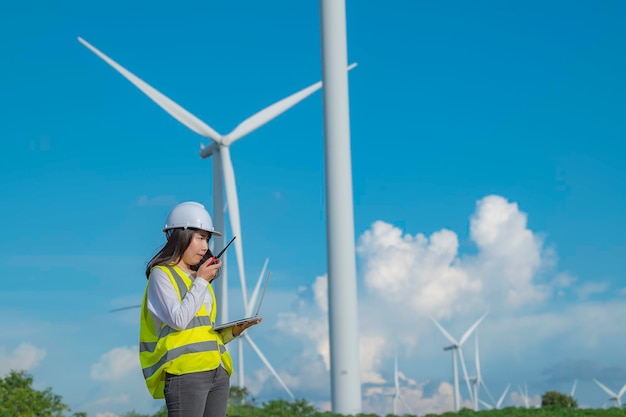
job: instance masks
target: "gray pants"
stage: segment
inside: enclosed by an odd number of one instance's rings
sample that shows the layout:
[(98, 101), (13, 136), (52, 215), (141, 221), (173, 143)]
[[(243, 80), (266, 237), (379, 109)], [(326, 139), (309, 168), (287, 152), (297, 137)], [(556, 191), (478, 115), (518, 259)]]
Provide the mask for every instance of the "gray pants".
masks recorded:
[(224, 417), (226, 413), (229, 395), (229, 387), (230, 383), (229, 376), (223, 367), (219, 366), (216, 370), (178, 375), (167, 374), (164, 389), (165, 399), (169, 417)]

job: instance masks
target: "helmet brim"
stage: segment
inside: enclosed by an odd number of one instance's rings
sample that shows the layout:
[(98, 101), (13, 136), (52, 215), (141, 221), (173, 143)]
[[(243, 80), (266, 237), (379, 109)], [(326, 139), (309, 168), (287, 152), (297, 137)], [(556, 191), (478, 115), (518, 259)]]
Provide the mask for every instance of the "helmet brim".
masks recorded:
[(220, 232), (208, 230), (203, 229), (194, 227), (167, 227), (162, 229), (162, 232), (166, 233), (168, 230), (179, 229), (186, 229), (201, 230), (206, 232), (214, 236), (221, 237), (224, 235)]

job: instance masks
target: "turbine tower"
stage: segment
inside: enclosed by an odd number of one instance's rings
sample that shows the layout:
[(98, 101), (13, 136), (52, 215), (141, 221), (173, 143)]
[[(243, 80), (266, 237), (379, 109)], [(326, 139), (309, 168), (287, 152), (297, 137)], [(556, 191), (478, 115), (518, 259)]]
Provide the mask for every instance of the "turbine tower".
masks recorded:
[(320, 0), (322, 67), (324, 85), (323, 102), (325, 152), (325, 191), (326, 195), (329, 329), (332, 412), (340, 414), (353, 415), (361, 413), (361, 391), (359, 359), (355, 246), (350, 135), (348, 80), (345, 69), (347, 64), (346, 15), (345, 0)]
[(394, 359), (394, 384), (395, 390), (394, 394), (392, 408), (394, 416), (395, 415), (397, 415), (397, 402), (400, 397), (400, 388), (399, 383), (398, 370), (397, 351), (396, 351)]
[[(241, 287), (244, 303), (244, 307), (248, 305), (243, 254), (243, 242), (240, 223), (239, 207), (235, 181), (235, 176), (230, 154), (230, 145), (241, 138), (272, 120), (318, 90), (323, 86), (321, 81), (311, 85), (275, 103), (256, 113), (242, 122), (226, 135), (222, 135), (192, 114), (123, 67), (81, 37), (77, 40), (106, 62), (174, 118), (194, 132), (213, 141), (209, 146), (201, 146), (200, 157), (205, 158), (213, 156), (213, 218), (216, 229), (225, 232), (224, 209), (223, 193), (225, 189), (229, 219), (232, 233), (238, 238), (234, 241)], [(227, 277), (225, 272), (220, 280), (216, 281), (216, 297), (220, 306), (218, 322), (228, 322), (228, 316)], [(224, 247), (224, 238), (214, 240), (214, 252), (218, 252)], [(259, 354), (258, 348), (254, 345), (253, 349)]]
[(622, 387), (618, 393), (616, 393), (594, 378), (593, 380), (605, 393), (609, 395), (609, 401), (612, 401), (616, 407), (621, 408), (622, 404), (621, 402), (621, 398), (626, 392), (626, 384)]
[(462, 368), (468, 391), (470, 398), (473, 399), (472, 391), (470, 385), (466, 367), (462, 352), (462, 346), (468, 338), (486, 316), (489, 313), (486, 313), (478, 319), (463, 335), (459, 341), (454, 338), (433, 318), (431, 319), (444, 335), (453, 345), (444, 348), (445, 351), (450, 350), (452, 354), (453, 369), (454, 401), (454, 411), (460, 411), (460, 395), (457, 357), (457, 353), (461, 361)]

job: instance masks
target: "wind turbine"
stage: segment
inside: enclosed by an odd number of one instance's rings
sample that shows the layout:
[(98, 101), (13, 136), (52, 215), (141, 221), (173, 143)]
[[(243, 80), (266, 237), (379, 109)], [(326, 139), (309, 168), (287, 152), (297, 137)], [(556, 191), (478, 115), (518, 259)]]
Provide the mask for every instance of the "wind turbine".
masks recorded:
[[(245, 306), (245, 313), (244, 317), (250, 317), (252, 314), (252, 309), (254, 308), (263, 277), (268, 265), (269, 259), (267, 257), (264, 263), (260, 274), (255, 287), (252, 294), (251, 298)], [(244, 370), (243, 351), (243, 347), (242, 338), (239, 338), (237, 342), (238, 350), (238, 384), (241, 388), (245, 386), (244, 381)], [(276, 376), (282, 384), (279, 377), (276, 374)], [(289, 390), (286, 391), (290, 392)]]
[(621, 407), (621, 398), (624, 394), (626, 391), (626, 384), (623, 386), (617, 394), (613, 391), (600, 382), (594, 378), (593, 380), (605, 393), (609, 395), (609, 401), (612, 401), (614, 403), (617, 408)]
[[(257, 355), (278, 381), (285, 390), (292, 400), (296, 400), (294, 395), (273, 367), (262, 352), (255, 343), (247, 331), (244, 331), (239, 339), (243, 338), (250, 345)], [(246, 317), (250, 317), (252, 314), (252, 310), (256, 302), (261, 284), (269, 259), (266, 259), (260, 275), (255, 287), (250, 301), (246, 307)], [(243, 367), (243, 349), (240, 340), (239, 343), (239, 370), (240, 386), (244, 386), (243, 380), (244, 376)]]
[(526, 408), (530, 408), (530, 401), (529, 397), (528, 392), (527, 382), (525, 382), (525, 390), (523, 390), (521, 386), (518, 386), (519, 390), (521, 394)]
[[(241, 283), (244, 305), (247, 305), (247, 298), (243, 252), (243, 240), (241, 231), (239, 206), (233, 166), (231, 160), (229, 147), (233, 143), (272, 120), (321, 88), (322, 81), (315, 83), (275, 103), (256, 113), (242, 122), (226, 135), (222, 135), (189, 112), (120, 65), (82, 38), (78, 37), (79, 42), (85, 46), (116, 70), (174, 118), (194, 132), (213, 141), (211, 145), (207, 146), (201, 145), (200, 157), (205, 158), (214, 156), (213, 172), (214, 194), (213, 198), (214, 208), (213, 213), (216, 230), (224, 231), (222, 184), (225, 188), (231, 231), (238, 238), (234, 241), (236, 253), (238, 270)], [(217, 295), (220, 305), (221, 322), (228, 321), (227, 295), (227, 283), (225, 275), (217, 284), (223, 286)], [(224, 244), (223, 240), (216, 240), (216, 251), (221, 250)], [(353, 68), (357, 64), (353, 64), (348, 69)]]
[(392, 411), (393, 415), (397, 415), (397, 406), (398, 400), (401, 400), (403, 405), (408, 413), (413, 414), (412, 409), (408, 405), (405, 400), (401, 395), (401, 389), (399, 379), (398, 362), (397, 353), (397, 349), (394, 358), (394, 386), (393, 393), (387, 394), (392, 396)]
[(479, 391), (481, 386), (483, 387), (491, 399), (491, 400), (495, 402), (494, 398), (489, 391), (482, 378), (480, 364), (479, 346), (478, 339), (478, 333), (476, 330), (475, 337), (475, 358), (476, 376), (469, 378), (472, 386), (472, 393), (474, 404), (474, 410), (479, 412)]
[(463, 335), (459, 341), (454, 338), (433, 318), (431, 319), (444, 335), (453, 345), (444, 348), (444, 350), (449, 350), (452, 352), (453, 372), (454, 394), (454, 407), (455, 411), (459, 411), (460, 407), (460, 395), (459, 384), (458, 369), (456, 353), (459, 355), (468, 391), (471, 399), (473, 397), (462, 352), (462, 345), (483, 320), (488, 313), (486, 313), (478, 319)]
[[(257, 355), (274, 376), (292, 400), (296, 400), (294, 395), (273, 367), (262, 352), (254, 342), (246, 330), (238, 340), (238, 378), (239, 386), (244, 387), (244, 372), (243, 349), (242, 338), (250, 345)], [(252, 316), (252, 311), (256, 303), (256, 302), (264, 275), (270, 258), (266, 258), (252, 295), (246, 307), (245, 313), (245, 317), (248, 317)]]
[[(510, 384), (508, 384), (496, 403), (495, 406), (496, 409), (500, 409), (502, 406), (503, 402), (510, 387)], [(480, 403), (488, 409), (492, 409), (495, 407), (491, 405), (482, 400), (479, 400)]]

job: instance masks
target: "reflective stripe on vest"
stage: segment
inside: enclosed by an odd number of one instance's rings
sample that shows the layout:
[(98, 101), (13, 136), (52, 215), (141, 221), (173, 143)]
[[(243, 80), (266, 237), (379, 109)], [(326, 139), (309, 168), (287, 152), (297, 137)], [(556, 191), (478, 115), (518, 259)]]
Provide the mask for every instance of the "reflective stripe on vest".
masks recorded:
[[(224, 345), (220, 334), (211, 329), (216, 316), (215, 297), (211, 285), (207, 288), (213, 300), (213, 307), (209, 313), (203, 305), (183, 331), (176, 329), (164, 324), (157, 329), (147, 308), (147, 287), (144, 296), (141, 319), (139, 351), (142, 370), (148, 389), (154, 398), (164, 398), (163, 390), (166, 372), (179, 375), (187, 373), (211, 370), (222, 364), (228, 373), (232, 374), (232, 360)], [(181, 301), (190, 289), (193, 282), (178, 266), (158, 266), (170, 279)]]
[[(187, 326), (184, 330), (190, 329), (201, 326), (210, 326), (211, 322), (208, 317), (204, 316), (199, 317), (195, 316)], [(142, 342), (139, 347), (140, 347), (140, 352), (148, 351), (146, 352), (153, 352), (156, 346), (156, 342)], [(160, 329), (159, 338), (161, 338), (173, 333), (180, 331), (169, 326), (165, 325)]]
[(144, 378), (149, 378), (164, 364), (175, 359), (184, 354), (191, 353), (196, 353), (212, 351), (219, 351), (222, 355), (226, 350), (224, 345), (218, 345), (218, 341), (209, 341), (205, 342), (202, 342), (190, 344), (169, 350), (157, 363), (150, 367), (144, 368), (143, 371)]

